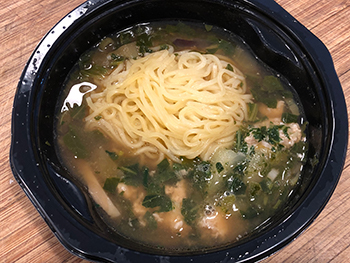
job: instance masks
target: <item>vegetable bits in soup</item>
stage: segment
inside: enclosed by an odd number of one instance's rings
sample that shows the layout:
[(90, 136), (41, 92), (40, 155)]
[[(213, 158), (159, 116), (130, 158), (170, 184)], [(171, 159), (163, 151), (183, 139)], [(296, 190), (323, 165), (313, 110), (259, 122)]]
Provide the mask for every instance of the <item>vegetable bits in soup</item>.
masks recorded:
[(92, 49), (82, 55), (66, 82), (65, 90), (60, 103), (57, 121), (57, 143), (62, 160), (69, 172), (83, 182), (93, 201), (100, 216), (114, 231), (137, 242), (169, 250), (190, 250), (203, 249), (235, 242), (257, 230), (275, 214), (283, 209), (296, 186), (303, 166), (307, 145), (304, 132), (306, 125), (302, 110), (295, 95), (282, 77), (271, 71), (254, 57), (253, 53), (231, 34), (209, 25), (177, 22), (141, 24), (105, 38)]

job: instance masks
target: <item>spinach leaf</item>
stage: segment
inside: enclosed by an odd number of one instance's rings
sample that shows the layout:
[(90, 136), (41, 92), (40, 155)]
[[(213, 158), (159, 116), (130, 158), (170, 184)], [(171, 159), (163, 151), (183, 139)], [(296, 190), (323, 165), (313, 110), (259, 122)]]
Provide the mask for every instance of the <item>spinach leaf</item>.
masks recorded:
[(71, 152), (78, 158), (83, 159), (88, 157), (88, 153), (84, 145), (81, 141), (74, 128), (70, 124), (69, 129), (69, 130), (63, 137), (63, 141), (64, 143)]
[(148, 208), (152, 208), (159, 207), (159, 212), (167, 212), (172, 210), (173, 208), (171, 199), (166, 195), (146, 195), (142, 203), (143, 206)]
[(211, 166), (209, 162), (201, 161), (200, 163), (195, 166), (193, 171), (192, 172), (192, 176), (193, 186), (199, 190), (202, 194), (202, 195), (206, 195), (207, 193), (208, 183), (211, 176)]
[(282, 115), (282, 122), (287, 123), (298, 123), (299, 119), (299, 117), (300, 116), (296, 115), (286, 112), (285, 111)]
[(258, 112), (258, 105), (255, 103), (248, 103), (248, 121), (252, 122), (256, 121)]
[(124, 175), (124, 176), (122, 179), (122, 180), (125, 184), (135, 186), (139, 186), (143, 184), (143, 177), (140, 173), (139, 165), (137, 162), (136, 164), (126, 167), (122, 166), (117, 168), (123, 171)]
[(120, 180), (119, 178), (115, 177), (111, 177), (106, 179), (104, 184), (103, 189), (106, 190), (106, 191), (114, 194), (116, 191), (117, 185), (119, 184)]
[(263, 82), (261, 88), (262, 90), (267, 92), (270, 93), (274, 93), (279, 91), (283, 91), (284, 90), (282, 85), (280, 81), (277, 77), (273, 76), (265, 76), (263, 80)]
[(232, 71), (233, 71), (233, 69), (232, 65), (228, 64), (227, 63), (226, 69)]
[(278, 100), (282, 100), (284, 98), (292, 97), (292, 93), (288, 90), (284, 89), (281, 81), (277, 77), (273, 76), (266, 76), (263, 78), (248, 75), (247, 77), (247, 81), (250, 87), (251, 92), (254, 98), (258, 102), (262, 102), (270, 108), (276, 108)]
[(164, 183), (170, 181), (175, 182), (173, 181), (177, 181), (176, 175), (174, 171), (170, 165), (168, 160), (166, 158), (157, 165), (157, 170), (155, 175), (154, 176), (155, 180), (159, 183)]
[(226, 186), (228, 191), (236, 195), (246, 194), (245, 193), (247, 187), (245, 183), (243, 182), (244, 172), (245, 172), (247, 163), (245, 162), (243, 162), (234, 167), (231, 175), (227, 176)]
[(227, 187), (229, 191), (237, 195), (240, 195), (245, 193), (247, 187), (240, 177), (241, 176), (233, 175), (232, 176), (228, 178), (227, 183)]
[(239, 129), (236, 133), (236, 140), (234, 150), (237, 152), (247, 153), (248, 151), (248, 145), (245, 141), (245, 137), (247, 136), (246, 132), (242, 129)]
[(268, 141), (270, 144), (274, 145), (278, 145), (281, 140), (282, 140), (279, 135), (279, 128), (282, 128), (278, 125), (273, 125), (275, 126), (270, 126), (267, 131)]
[(259, 142), (263, 140), (264, 140), (267, 135), (267, 130), (266, 126), (263, 126), (259, 128), (251, 128), (250, 131), (255, 139)]
[(221, 173), (224, 169), (223, 165), (219, 162), (216, 163), (216, 168), (218, 173)]
[(233, 43), (222, 39), (218, 39), (218, 50), (222, 50), (225, 55), (229, 56), (233, 56), (236, 49), (236, 45)]
[(192, 198), (184, 198), (182, 201), (181, 213), (183, 216), (186, 223), (191, 226), (192, 225), (193, 225), (195, 221), (198, 216), (198, 212), (199, 208), (197, 204), (193, 200)]

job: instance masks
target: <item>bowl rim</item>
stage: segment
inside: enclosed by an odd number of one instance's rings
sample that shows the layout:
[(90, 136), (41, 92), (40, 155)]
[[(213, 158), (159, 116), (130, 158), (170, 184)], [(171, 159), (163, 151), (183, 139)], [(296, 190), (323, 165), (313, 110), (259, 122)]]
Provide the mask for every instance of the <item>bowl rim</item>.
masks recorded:
[[(75, 218), (69, 218), (69, 233), (65, 232), (67, 225), (62, 225), (62, 220), (67, 220), (64, 208), (51, 192), (45, 188), (46, 181), (40, 179), (39, 163), (31, 162), (37, 158), (32, 148), (30, 132), (31, 133), (33, 123), (29, 105), (23, 110), (23, 105), (27, 105), (33, 102), (33, 87), (38, 84), (37, 76), (44, 60), (56, 40), (82, 18), (102, 8), (114, 0), (90, 0), (77, 7), (60, 20), (44, 37), (34, 51), (24, 69), (19, 81), (13, 105), (11, 135), (10, 163), (13, 174), (18, 183), (64, 247), (78, 256), (91, 260), (110, 262), (114, 260), (131, 261), (141, 256), (150, 259), (156, 258), (168, 262), (184, 262), (184, 256), (160, 256), (137, 252), (111, 244), (105, 245), (105, 250), (99, 254), (86, 251), (81, 247), (81, 240), (74, 239), (78, 236), (86, 237), (86, 230)], [(264, 234), (256, 241), (250, 241), (250, 246), (255, 242), (256, 249), (252, 251), (245, 249), (246, 244), (238, 245), (247, 253), (239, 255), (232, 254), (230, 249), (191, 257), (191, 262), (209, 262), (214, 260), (214, 256), (226, 261), (246, 261), (259, 260), (274, 253), (296, 238), (312, 223), (322, 210), (331, 196), (338, 182), (344, 164), (348, 141), (348, 122), (345, 98), (329, 52), (322, 42), (273, 0), (241, 0), (241, 2), (257, 9), (302, 44), (307, 51), (315, 67), (321, 72), (328, 72), (318, 76), (326, 85), (327, 90), (331, 103), (331, 112), (333, 120), (331, 132), (331, 147), (325, 161), (325, 166), (315, 186), (302, 203), (289, 218), (281, 222), (279, 226)], [(105, 239), (93, 233), (91, 234), (97, 241), (105, 244)], [(204, 0), (208, 2), (217, 2), (228, 3), (233, 1), (227, 0)], [(139, 0), (118, 1), (124, 4), (128, 2), (143, 2)], [(28, 133), (23, 137), (23, 129)], [(294, 231), (286, 232), (287, 228)]]

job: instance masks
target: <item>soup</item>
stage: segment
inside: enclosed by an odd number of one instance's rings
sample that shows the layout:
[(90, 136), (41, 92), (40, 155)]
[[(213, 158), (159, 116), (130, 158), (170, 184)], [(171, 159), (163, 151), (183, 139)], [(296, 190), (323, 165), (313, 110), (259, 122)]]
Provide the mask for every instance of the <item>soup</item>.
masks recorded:
[(283, 78), (259, 62), (241, 40), (224, 30), (209, 25), (169, 21), (141, 24), (106, 37), (80, 58), (76, 66), (68, 77), (59, 107), (57, 122), (57, 144), (62, 161), (71, 174), (83, 182), (96, 205), (96, 210), (109, 227), (118, 233), (138, 242), (163, 249), (185, 251), (203, 249), (229, 244), (246, 237), (262, 228), (271, 217), (283, 209), (298, 183), (308, 147), (305, 135), (306, 122), (296, 96)]

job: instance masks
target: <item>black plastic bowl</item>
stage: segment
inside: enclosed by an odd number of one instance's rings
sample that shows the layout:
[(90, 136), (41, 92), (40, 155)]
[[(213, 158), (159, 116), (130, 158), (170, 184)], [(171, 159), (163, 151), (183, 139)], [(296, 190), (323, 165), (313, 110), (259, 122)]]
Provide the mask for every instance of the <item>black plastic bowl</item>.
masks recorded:
[[(346, 153), (348, 133), (348, 123), (346, 107), (342, 90), (329, 53), (323, 44), (312, 34), (272, 0), (127, 0), (123, 1), (101, 0), (92, 0), (81, 5), (66, 16), (47, 34), (34, 52), (25, 68), (19, 83), (14, 102), (10, 159), (13, 172), (16, 179), (59, 240), (68, 250), (81, 257), (104, 262), (222, 262), (256, 261), (272, 254), (298, 236), (319, 214), (331, 196), (339, 179)], [(302, 180), (283, 212), (274, 217), (265, 227), (251, 236), (229, 246), (190, 253), (178, 253), (159, 250), (135, 243), (114, 233), (97, 216), (90, 199), (83, 188), (69, 176), (57, 158), (53, 134), (55, 106), (66, 76), (81, 54), (90, 48), (106, 35), (138, 23), (156, 20), (174, 20), (174, 19), (204, 22), (224, 28), (242, 38), (255, 54), (257, 58), (283, 76), (295, 89), (301, 99), (309, 126), (307, 134), (310, 144), (307, 163), (302, 172)], [(313, 163), (317, 158), (318, 164)]]

